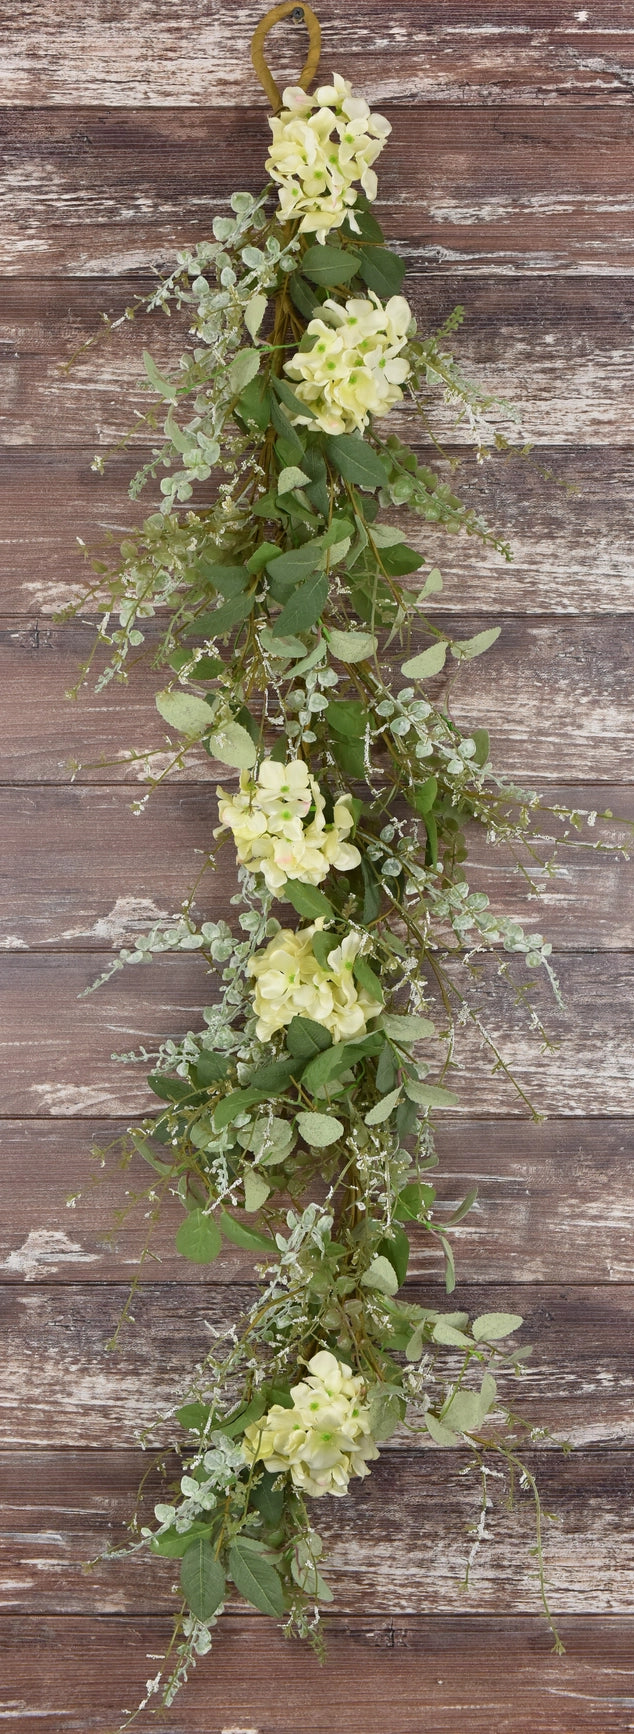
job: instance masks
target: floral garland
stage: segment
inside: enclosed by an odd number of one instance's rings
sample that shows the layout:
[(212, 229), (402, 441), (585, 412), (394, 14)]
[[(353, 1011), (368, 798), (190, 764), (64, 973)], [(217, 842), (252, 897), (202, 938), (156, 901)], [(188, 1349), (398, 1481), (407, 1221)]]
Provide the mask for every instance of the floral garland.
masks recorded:
[[(181, 1596), (170, 1665), (149, 1682), (145, 1699), (169, 1704), (192, 1663), (207, 1650), (230, 1583), (250, 1603), (316, 1643), (320, 1604), (330, 1602), (311, 1501), (345, 1495), (398, 1425), (438, 1446), (468, 1446), (482, 1486), (482, 1514), (471, 1556), (485, 1531), (489, 1453), (496, 1452), (535, 1497), (539, 1583), (546, 1612), (538, 1491), (518, 1452), (522, 1439), (540, 1437), (500, 1399), (495, 1373), (521, 1372), (527, 1350), (508, 1346), (518, 1315), (434, 1310), (402, 1297), (413, 1223), (445, 1252), (448, 1291), (455, 1286), (449, 1224), (434, 1217), (432, 1113), (457, 1104), (447, 1084), (458, 1026), (471, 1021), (489, 1047), (494, 1070), (508, 1071), (477, 1006), (477, 953), (493, 945), (543, 970), (558, 993), (547, 942), (491, 910), (486, 896), (469, 890), (463, 825), (476, 822), (493, 842), (526, 844), (535, 855), (538, 800), (493, 772), (484, 728), (465, 735), (423, 685), (452, 659), (457, 669), (492, 644), (499, 629), (454, 642), (423, 613), (443, 581), (390, 521), (398, 506), (453, 534), (463, 530), (509, 555), (504, 541), (381, 421), (407, 394), (426, 424), (435, 393), (472, 427), (481, 453), (488, 449), (490, 400), (463, 379), (447, 345), (461, 310), (437, 334), (420, 336), (401, 288), (404, 269), (373, 216), (377, 160), (391, 129), (338, 73), (311, 96), (302, 85), (286, 89), (270, 122), (269, 184), (260, 197), (238, 192), (208, 241), (183, 254), (143, 307), (185, 310), (194, 344), (169, 377), (145, 354), (146, 377), (158, 403), (146, 420), (163, 431), (151, 461), (133, 481), (132, 496), (162, 469), (161, 506), (123, 546), (115, 569), (96, 561), (95, 595), (108, 586), (112, 603), (98, 630), (110, 658), (99, 683), (126, 678), (126, 657), (152, 635), (155, 663), (170, 673), (155, 702), (172, 735), (167, 767), (135, 752), (152, 786), (201, 750), (239, 772), (239, 786), (218, 787), (217, 845), (236, 849), (238, 936), (225, 921), (195, 922), (191, 898), (173, 924), (156, 926), (104, 972), (177, 948), (200, 951), (219, 981), (219, 998), (204, 1013), (205, 1029), (162, 1047), (149, 1080), (162, 1105), (129, 1139), (153, 1169), (152, 1212), (175, 1191), (186, 1211), (175, 1241), (184, 1259), (210, 1264), (226, 1240), (259, 1256), (260, 1293), (199, 1369), (176, 1416), (187, 1435), (184, 1472), (131, 1545), (179, 1563)], [(224, 474), (213, 507), (190, 505), (194, 489), (219, 468)], [(280, 5), (259, 26), (257, 52), (272, 21), (299, 9)], [(407, 643), (413, 626), (432, 641), (413, 655)], [(302, 7), (314, 44), (317, 21)]]

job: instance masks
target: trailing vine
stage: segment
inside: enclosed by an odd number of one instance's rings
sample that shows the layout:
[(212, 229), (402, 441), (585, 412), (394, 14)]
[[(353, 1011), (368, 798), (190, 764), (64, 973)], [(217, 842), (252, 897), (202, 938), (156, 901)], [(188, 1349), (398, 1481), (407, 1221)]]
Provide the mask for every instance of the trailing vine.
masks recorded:
[[(374, 217), (375, 163), (391, 129), (339, 75), (308, 95), (309, 74), (275, 101), (267, 185), (259, 197), (237, 191), (208, 241), (179, 254), (175, 270), (124, 317), (160, 311), (184, 315), (192, 341), (169, 374), (144, 353), (154, 451), (131, 485), (132, 498), (159, 477), (160, 502), (112, 561), (96, 560), (92, 598), (109, 597), (97, 634), (107, 656), (97, 684), (128, 679), (128, 666), (149, 650), (161, 677), (156, 706), (168, 730), (166, 753), (132, 752), (151, 788), (205, 754), (223, 766), (215, 844), (236, 854), (235, 922), (195, 919), (193, 893), (171, 923), (160, 923), (114, 959), (103, 975), (173, 949), (198, 950), (215, 979), (203, 1029), (166, 1043), (151, 1059), (150, 1085), (161, 1106), (128, 1136), (152, 1170), (151, 1215), (175, 1192), (185, 1211), (175, 1241), (183, 1259), (211, 1265), (225, 1242), (255, 1253), (261, 1286), (253, 1304), (194, 1372), (180, 1408), (182, 1470), (148, 1526), (138, 1518), (131, 1547), (178, 1562), (181, 1598), (170, 1655), (143, 1700), (169, 1704), (192, 1663), (207, 1651), (230, 1584), (253, 1605), (318, 1644), (319, 1607), (330, 1602), (313, 1501), (345, 1496), (398, 1427), (437, 1446), (468, 1446), (488, 1510), (492, 1453), (536, 1500), (539, 1586), (548, 1621), (538, 1491), (518, 1452), (540, 1434), (507, 1407), (497, 1377), (520, 1372), (529, 1350), (508, 1345), (522, 1321), (515, 1313), (468, 1314), (415, 1304), (404, 1291), (412, 1225), (445, 1255), (447, 1291), (455, 1283), (451, 1230), (474, 1202), (470, 1194), (448, 1220), (435, 1214), (433, 1115), (459, 1105), (453, 1086), (460, 1027), (469, 1023), (537, 1118), (481, 1016), (478, 958), (493, 947), (502, 976), (540, 1038), (548, 1040), (529, 995), (530, 978), (513, 979), (510, 960), (544, 971), (560, 1004), (549, 943), (493, 909), (468, 883), (466, 827), (521, 852), (523, 873), (552, 870), (539, 800), (495, 772), (485, 728), (459, 729), (448, 703), (453, 676), (497, 639), (498, 627), (454, 640), (426, 613), (443, 579), (393, 522), (399, 507), (452, 535), (467, 534), (510, 558), (506, 540), (393, 431), (387, 415), (407, 398), (428, 439), (438, 398), (470, 427), (480, 455), (505, 443), (490, 425), (496, 402), (464, 379), (450, 347), (461, 309), (435, 334), (419, 332), (401, 288), (405, 269)], [(280, 6), (261, 23), (254, 56), (261, 72), (264, 36), (275, 18), (302, 12), (318, 49), (318, 27), (309, 7)], [(552, 809), (564, 845), (574, 838), (584, 816)], [(213, 505), (195, 498), (220, 476)], [(452, 670), (444, 696), (436, 696), (442, 670)], [(279, 96), (264, 62), (265, 88)]]

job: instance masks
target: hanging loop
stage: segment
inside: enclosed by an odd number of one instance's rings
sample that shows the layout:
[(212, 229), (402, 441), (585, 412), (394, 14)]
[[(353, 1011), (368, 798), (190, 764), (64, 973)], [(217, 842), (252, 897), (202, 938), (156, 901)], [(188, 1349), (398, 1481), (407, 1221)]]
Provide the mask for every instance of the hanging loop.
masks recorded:
[(296, 21), (304, 21), (309, 35), (309, 47), (304, 66), (298, 82), (300, 87), (307, 90), (317, 71), (320, 56), (321, 34), (319, 22), (311, 7), (307, 4), (296, 5), (295, 0), (284, 0), (284, 3), (272, 7), (256, 28), (251, 42), (251, 57), (259, 79), (275, 114), (282, 106), (282, 96), (264, 57), (264, 42), (273, 25), (284, 17), (290, 16)]

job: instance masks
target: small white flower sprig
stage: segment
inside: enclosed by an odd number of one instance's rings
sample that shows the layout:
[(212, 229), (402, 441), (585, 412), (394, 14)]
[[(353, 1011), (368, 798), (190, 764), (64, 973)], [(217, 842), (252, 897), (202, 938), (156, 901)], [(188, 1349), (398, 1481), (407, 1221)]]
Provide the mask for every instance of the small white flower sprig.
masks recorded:
[[(211, 1265), (227, 1241), (256, 1255), (261, 1289), (248, 1313), (211, 1352), (176, 1416), (187, 1436), (184, 1473), (133, 1544), (179, 1563), (182, 1596), (171, 1669), (147, 1686), (168, 1705), (193, 1662), (207, 1651), (228, 1586), (316, 1643), (319, 1603), (331, 1601), (306, 1500), (345, 1493), (399, 1424), (439, 1446), (467, 1446), (486, 1492), (488, 1455), (494, 1451), (536, 1501), (538, 1581), (547, 1618), (538, 1491), (517, 1450), (536, 1433), (501, 1401), (495, 1373), (521, 1372), (527, 1350), (507, 1347), (522, 1319), (511, 1313), (439, 1312), (404, 1294), (412, 1231), (445, 1255), (448, 1291), (455, 1282), (450, 1230), (474, 1201), (471, 1194), (448, 1220), (434, 1214), (432, 1113), (457, 1106), (447, 1082), (460, 1025), (470, 1020), (488, 1046), (494, 1070), (511, 1073), (483, 1022), (476, 998), (478, 953), (497, 944), (503, 977), (514, 954), (553, 977), (548, 942), (495, 912), (467, 883), (465, 826), (478, 824), (492, 841), (525, 848), (541, 875), (553, 870), (538, 800), (494, 774), (484, 727), (464, 735), (427, 683), (490, 648), (498, 629), (453, 641), (424, 611), (443, 581), (391, 520), (401, 505), (447, 533), (474, 535), (508, 557), (506, 543), (394, 434), (372, 420), (425, 390), (427, 417), (434, 390), (474, 425), (481, 446), (489, 401), (461, 378), (446, 343), (458, 319), (422, 339), (401, 290), (404, 269), (368, 208), (377, 191), (373, 165), (390, 129), (337, 73), (311, 97), (299, 86), (280, 94), (265, 71), (277, 109), (268, 164), (273, 183), (261, 196), (236, 192), (209, 241), (184, 254), (145, 307), (185, 312), (193, 342), (169, 376), (145, 353), (145, 374), (155, 398), (147, 423), (162, 430), (153, 457), (131, 484), (133, 497), (162, 470), (160, 506), (123, 545), (118, 563), (95, 562), (95, 595), (110, 594), (98, 635), (110, 658), (99, 682), (127, 678), (127, 657), (148, 642), (163, 682), (155, 702), (170, 734), (160, 764), (144, 749), (129, 754), (153, 786), (203, 752), (238, 774), (236, 787), (219, 787), (215, 846), (236, 850), (238, 934), (224, 921), (195, 922), (190, 897), (177, 920), (140, 937), (104, 973), (166, 950), (198, 950), (215, 976), (216, 993), (199, 1029), (149, 1055), (159, 1112), (130, 1134), (131, 1145), (152, 1167), (151, 1220), (174, 1192), (185, 1210), (175, 1244), (185, 1259)], [(584, 816), (553, 809), (567, 845)], [(264, 19), (257, 36), (295, 9), (282, 4)], [(527, 981), (509, 983), (518, 1004), (527, 1001)], [(317, 20), (303, 7), (315, 48)], [(546, 1039), (530, 1001), (528, 1022)], [(412, 653), (412, 630), (429, 641)], [(222, 478), (210, 504), (212, 470)]]

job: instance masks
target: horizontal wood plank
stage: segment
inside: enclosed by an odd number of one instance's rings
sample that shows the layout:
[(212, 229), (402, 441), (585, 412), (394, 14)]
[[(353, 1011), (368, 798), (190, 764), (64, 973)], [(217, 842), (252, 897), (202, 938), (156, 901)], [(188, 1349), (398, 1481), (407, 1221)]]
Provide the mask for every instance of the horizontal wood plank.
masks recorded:
[[(632, 1617), (576, 1616), (560, 1621), (567, 1653), (557, 1658), (542, 1619), (534, 1616), (459, 1616), (429, 1615), (414, 1619), (375, 1617), (368, 1608), (360, 1618), (326, 1618), (327, 1661), (324, 1669), (307, 1646), (290, 1645), (272, 1621), (228, 1615), (215, 1638), (212, 1663), (199, 1666), (169, 1712), (169, 1734), (288, 1734), (291, 1727), (313, 1734), (330, 1734), (337, 1725), (354, 1734), (412, 1734), (424, 1706), (425, 1734), (453, 1734), (462, 1725), (472, 1734), (527, 1734), (626, 1734), (631, 1727), (634, 1678)], [(144, 1694), (146, 1679), (154, 1676), (172, 1631), (168, 1618), (72, 1617), (24, 1618), (7, 1616), (1, 1622), (8, 1685), (4, 1713), (22, 1734), (54, 1734), (74, 1724), (84, 1734), (103, 1734), (105, 1716), (117, 1726), (123, 1705), (132, 1711)], [(151, 1734), (156, 1724), (146, 1711), (135, 1724), (141, 1734)]]
[[(512, 564), (473, 538), (448, 536), (402, 510), (385, 514), (444, 576), (443, 609), (452, 613), (468, 608), (515, 612), (619, 614), (633, 611), (634, 591), (631, 551), (634, 532), (634, 455), (631, 448), (541, 447), (531, 462), (496, 460), (480, 465), (463, 448), (457, 474), (442, 460), (437, 470), (512, 543)], [(0, 477), (1, 547), (0, 604), (3, 613), (27, 614), (27, 625), (83, 598), (93, 575), (76, 543), (82, 536), (92, 558), (103, 556), (109, 534), (118, 540), (150, 510), (151, 496), (133, 504), (126, 495), (133, 464), (111, 459), (102, 478), (91, 471), (92, 449), (79, 453), (27, 449), (4, 449)], [(60, 408), (60, 440), (64, 438), (64, 416)]]
[[(521, 6), (494, 3), (482, 24), (464, 0), (445, 0), (440, 16), (429, 0), (394, 0), (387, 13), (379, 0), (368, 0), (361, 11), (342, 12), (336, 0), (320, 0), (319, 15), (322, 31), (321, 79), (337, 68), (374, 103), (391, 99), (417, 104), (439, 101), (460, 104), (580, 103), (630, 104), (634, 82), (634, 59), (629, 15), (626, 0), (611, 0), (607, 15), (570, 12), (564, 16), (549, 0), (522, 0)], [(185, 30), (166, 0), (149, 0), (134, 23), (123, 0), (113, 0), (105, 16), (85, 10), (80, 0), (67, 0), (60, 18), (53, 20), (46, 5), (39, 0), (16, 8), (15, 27), (7, 43), (4, 102), (48, 104), (167, 105), (265, 105), (265, 97), (250, 65), (249, 40), (262, 9), (252, 5), (236, 10), (189, 0)], [(267, 53), (281, 82), (296, 82), (306, 42), (305, 32), (287, 20), (271, 32)]]
[[(235, 1322), (254, 1297), (253, 1287), (207, 1285), (204, 1291), (180, 1284), (148, 1284), (133, 1296), (132, 1321), (123, 1329), (114, 1355), (105, 1348), (120, 1318), (128, 1287), (92, 1285), (85, 1279), (62, 1290), (57, 1285), (1, 1286), (0, 1292), (5, 1368), (0, 1404), (0, 1441), (9, 1449), (20, 1446), (118, 1448), (136, 1445), (140, 1431), (149, 1428), (158, 1448), (175, 1438), (175, 1422), (159, 1420), (185, 1396), (196, 1366), (217, 1341), (213, 1333)], [(459, 1285), (458, 1303), (473, 1316), (488, 1310), (520, 1310), (525, 1320), (516, 1340), (534, 1345), (523, 1380), (499, 1374), (500, 1395), (533, 1423), (577, 1445), (634, 1445), (633, 1296), (630, 1286), (516, 1285), (509, 1281), (502, 1285)], [(431, 1286), (408, 1285), (408, 1297), (425, 1305), (450, 1307), (440, 1281)]]
[[(148, 1112), (155, 1102), (143, 1080), (152, 1063), (122, 1066), (111, 1054), (144, 1050), (152, 1056), (163, 1039), (203, 1027), (202, 1007), (216, 999), (215, 985), (201, 959), (186, 953), (158, 958), (148, 967), (128, 967), (87, 1000), (76, 997), (96, 978), (95, 957), (72, 954), (6, 954), (2, 974), (5, 1034), (1, 1047), (3, 1114), (14, 1117), (118, 1116)], [(634, 959), (628, 954), (562, 955), (555, 961), (567, 1011), (558, 1013), (546, 979), (530, 974), (533, 1000), (556, 1050), (544, 1055), (540, 1038), (530, 1030), (529, 1009), (514, 1006), (514, 987), (499, 976), (501, 958), (481, 958), (475, 982), (458, 963), (450, 971), (458, 992), (467, 994), (485, 1029), (537, 1111), (556, 1115), (625, 1117), (633, 1114)], [(509, 1080), (499, 1072), (493, 1076), (495, 1056), (471, 1023), (458, 1031), (455, 1066), (450, 1080), (459, 1096), (461, 1117), (524, 1117), (527, 1109)], [(523, 961), (518, 959), (511, 973), (513, 984), (527, 985)], [(427, 1051), (432, 1067), (445, 1051), (434, 1041)], [(437, 1027), (442, 1028), (443, 1012), (437, 1005)]]
[[(521, 1495), (512, 1515), (504, 1511), (504, 1486), (489, 1484), (492, 1508), (487, 1527), (490, 1536), (477, 1553), (467, 1594), (462, 1581), (482, 1493), (476, 1468), (464, 1473), (469, 1453), (395, 1451), (385, 1447), (367, 1482), (352, 1485), (344, 1510), (326, 1498), (310, 1514), (324, 1541), (327, 1576), (334, 1595), (333, 1612), (362, 1615), (365, 1609), (387, 1614), (539, 1613), (539, 1590), (530, 1554), (535, 1538), (531, 1496)], [(5, 1513), (0, 1598), (4, 1613), (133, 1614), (137, 1617), (171, 1612), (174, 1561), (148, 1561), (143, 1554), (99, 1564), (87, 1575), (80, 1567), (108, 1549), (124, 1547), (139, 1484), (149, 1468), (140, 1452), (46, 1451), (0, 1454)], [(545, 1508), (556, 1515), (556, 1522), (546, 1526), (545, 1550), (551, 1607), (556, 1615), (634, 1613), (632, 1451), (573, 1452), (570, 1456), (528, 1452), (525, 1459), (538, 1481)], [(179, 1472), (178, 1458), (171, 1461), (167, 1481), (157, 1472), (149, 1475), (138, 1517), (151, 1524), (155, 1501), (168, 1495)], [(24, 1527), (15, 1534), (16, 1513), (24, 1511)], [(228, 1598), (229, 1609), (242, 1606), (233, 1591)]]
[[(452, 1232), (460, 1284), (511, 1280), (515, 1283), (574, 1281), (582, 1271), (586, 1282), (634, 1282), (634, 1250), (631, 1166), (634, 1129), (631, 1120), (551, 1120), (542, 1125), (491, 1120), (439, 1123), (434, 1134), (440, 1165), (433, 1175), (439, 1219), (449, 1215), (468, 1192), (477, 1187), (477, 1200), (465, 1221)], [(0, 1281), (11, 1282), (126, 1281), (137, 1268), (137, 1262), (147, 1243), (148, 1255), (138, 1270), (140, 1282), (175, 1281), (200, 1287), (209, 1283), (209, 1267), (189, 1264), (175, 1253), (174, 1234), (182, 1219), (182, 1207), (170, 1198), (164, 1202), (158, 1224), (149, 1231), (147, 1191), (153, 1176), (138, 1156), (124, 1172), (116, 1139), (125, 1132), (126, 1122), (30, 1120), (3, 1123), (3, 1208), (0, 1223)], [(411, 1226), (410, 1277), (442, 1278), (444, 1264), (436, 1243)], [(213, 1281), (229, 1285), (252, 1278), (254, 1258), (227, 1243), (213, 1268)]]
[[(492, 755), (498, 769), (530, 785), (535, 777), (549, 781), (626, 782), (631, 778), (630, 724), (634, 650), (629, 616), (608, 627), (601, 615), (572, 618), (498, 616), (501, 635), (487, 655), (467, 664), (452, 691), (452, 715), (466, 729), (485, 723), (490, 730)], [(143, 770), (128, 754), (151, 751), (154, 775), (172, 763), (169, 738), (153, 703), (160, 682), (148, 659), (136, 666), (125, 689), (115, 683), (96, 694), (92, 674), (76, 703), (68, 702), (66, 692), (77, 685), (80, 670), (94, 643), (94, 624), (81, 620), (64, 625), (6, 616), (0, 618), (0, 672), (6, 697), (3, 784), (68, 783), (77, 769), (81, 782), (101, 783), (143, 780)], [(214, 764), (201, 748), (193, 750), (178, 782), (227, 780), (227, 768)], [(433, 615), (435, 624), (462, 639), (492, 624), (492, 615)], [(429, 692), (442, 694), (444, 675), (429, 683)], [(389, 653), (397, 682), (400, 653)], [(151, 648), (157, 629), (153, 625), (146, 638), (146, 649)]]
[[(631, 277), (572, 277), (547, 275), (534, 279), (472, 277), (467, 286), (457, 277), (433, 275), (417, 248), (407, 242), (401, 247), (407, 266), (404, 288), (423, 334), (440, 326), (458, 303), (464, 305), (464, 324), (451, 341), (463, 373), (485, 392), (511, 403), (521, 420), (519, 426), (502, 407), (491, 410), (491, 419), (519, 446), (524, 436), (540, 446), (627, 447), (634, 443), (633, 375), (634, 284)], [(0, 354), (3, 388), (0, 442), (14, 452), (30, 447), (49, 449), (59, 458), (62, 449), (112, 446), (134, 426), (136, 415), (145, 415), (150, 401), (140, 359), (143, 347), (150, 347), (162, 369), (177, 365), (182, 349), (189, 346), (186, 318), (140, 315), (80, 354), (83, 344), (99, 336), (103, 313), (114, 319), (148, 293), (147, 279), (129, 275), (121, 279), (30, 281), (8, 278), (4, 284), (0, 317)], [(432, 401), (430, 425), (443, 444), (468, 445), (471, 435), (442, 403)], [(419, 418), (392, 410), (389, 425), (420, 442)], [(141, 424), (132, 445), (142, 448), (148, 432)], [(537, 472), (546, 500), (552, 491)], [(571, 522), (578, 502), (568, 496)]]
[[(168, 783), (155, 791), (143, 816), (133, 814), (130, 788), (87, 785), (0, 788), (0, 827), (6, 843), (0, 874), (0, 950), (53, 949), (105, 952), (127, 945), (158, 920), (177, 914), (184, 898), (199, 880), (193, 908), (198, 919), (213, 916), (238, 888), (231, 849), (218, 850), (216, 870), (201, 876), (204, 860), (217, 848), (212, 836), (219, 817), (214, 785), (185, 786)], [(476, 827), (471, 828), (469, 878), (474, 889), (486, 891), (494, 908), (531, 926), (542, 925), (557, 950), (607, 949), (620, 951), (634, 949), (634, 873), (615, 845), (629, 839), (623, 825), (605, 823), (580, 833), (583, 847), (562, 848), (553, 879), (532, 864), (541, 895), (535, 898), (506, 848), (492, 848)], [(634, 789), (633, 785), (544, 786), (544, 803), (572, 809), (611, 811), (634, 826)], [(605, 849), (593, 850), (600, 834)], [(558, 827), (544, 816), (544, 826)]]
[[(508, 276), (518, 272), (631, 274), (634, 255), (631, 220), (634, 153), (628, 114), (621, 108), (466, 109), (440, 103), (418, 108), (388, 104), (393, 133), (382, 163), (377, 212), (390, 236), (400, 239), (439, 274)], [(264, 160), (269, 136), (264, 110), (254, 110), (247, 123), (241, 108), (16, 108), (0, 110), (0, 147), (5, 163), (5, 211), (0, 249), (0, 273), (28, 277), (109, 275), (162, 267), (180, 246), (208, 236), (212, 211), (223, 213), (237, 185), (258, 192), (265, 180)]]

